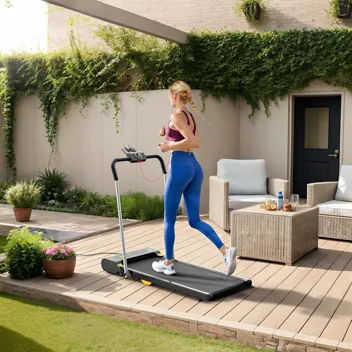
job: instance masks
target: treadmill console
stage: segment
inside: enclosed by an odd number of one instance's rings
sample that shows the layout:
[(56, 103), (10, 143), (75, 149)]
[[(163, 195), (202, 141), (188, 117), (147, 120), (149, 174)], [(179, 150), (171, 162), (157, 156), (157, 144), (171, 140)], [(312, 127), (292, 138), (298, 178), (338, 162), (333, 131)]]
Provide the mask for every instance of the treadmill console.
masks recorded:
[(137, 150), (129, 145), (126, 145), (122, 150), (125, 154), (131, 163), (139, 162), (143, 162), (147, 160), (147, 159), (146, 155), (143, 152), (139, 151), (135, 151)]

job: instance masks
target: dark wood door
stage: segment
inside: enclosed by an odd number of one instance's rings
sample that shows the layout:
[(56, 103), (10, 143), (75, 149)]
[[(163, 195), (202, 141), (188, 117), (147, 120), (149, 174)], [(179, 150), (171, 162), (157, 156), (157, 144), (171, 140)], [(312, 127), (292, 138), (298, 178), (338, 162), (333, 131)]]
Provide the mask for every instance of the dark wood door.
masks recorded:
[(293, 175), (293, 193), (299, 194), (300, 198), (306, 198), (307, 194), (307, 183), (318, 182), (337, 181), (339, 174), (340, 129), (341, 119), (341, 96), (321, 96), (319, 97), (295, 97), (294, 122), (294, 152)]

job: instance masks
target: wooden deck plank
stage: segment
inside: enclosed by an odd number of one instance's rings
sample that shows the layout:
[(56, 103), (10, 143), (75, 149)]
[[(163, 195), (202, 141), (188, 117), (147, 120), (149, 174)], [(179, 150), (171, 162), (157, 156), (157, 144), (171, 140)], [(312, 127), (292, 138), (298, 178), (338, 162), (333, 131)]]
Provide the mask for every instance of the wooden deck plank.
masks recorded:
[(126, 298), (132, 294), (143, 288), (145, 286), (139, 281), (135, 281), (137, 282), (132, 282), (132, 284), (127, 285), (123, 288), (118, 290), (111, 294), (107, 296), (108, 298), (122, 300)]
[(270, 264), (258, 261), (251, 266), (242, 273), (244, 277), (252, 278), (253, 282), (253, 286), (246, 290), (238, 293), (234, 295), (229, 296), (222, 300), (216, 305), (205, 315), (208, 317), (222, 319), (234, 306), (238, 304), (254, 290), (255, 286), (259, 285), (263, 282), (280, 268), (280, 265), (276, 264)]
[[(342, 253), (311, 290), (309, 293), (296, 308), (289, 317), (280, 328), (283, 330), (297, 333), (301, 330), (304, 325), (308, 320), (314, 311), (322, 301), (327, 293), (331, 288), (338, 278), (341, 272), (345, 267), (351, 258), (351, 253), (346, 252)], [(346, 249), (348, 249), (348, 243), (343, 243), (346, 245)]]
[(283, 266), (276, 274), (272, 276), (267, 280), (233, 309), (223, 318), (226, 320), (240, 322), (243, 318), (261, 302), (278, 286), (289, 276), (298, 268), (291, 266)]
[[(112, 285), (121, 280), (125, 280), (125, 278), (120, 276), (112, 275), (109, 274), (103, 271), (97, 275), (93, 275), (92, 280), (88, 280), (92, 277), (88, 277), (84, 280), (81, 280), (72, 284), (71, 287), (73, 287), (80, 291), (84, 290), (86, 292), (93, 293), (97, 291), (103, 291), (104, 288), (108, 286)], [(94, 276), (95, 277), (95, 281), (93, 281)]]
[(348, 343), (352, 344), (352, 321), (351, 319), (349, 327), (343, 341), (347, 343)]
[(127, 301), (128, 299), (128, 302), (135, 303), (135, 304), (140, 303), (144, 300), (156, 293), (160, 288), (157, 286), (152, 285), (150, 286), (144, 286), (142, 289), (138, 290), (126, 298)]
[(322, 338), (341, 341), (343, 340), (349, 327), (351, 323), (352, 311), (352, 291), (351, 278), (349, 278), (350, 286), (343, 300), (340, 304), (337, 309), (334, 313), (327, 326), (321, 335)]
[(156, 305), (168, 296), (172, 294), (174, 291), (161, 288), (157, 289), (152, 295), (149, 295), (139, 302), (141, 304), (150, 306), (154, 306)]
[(170, 309), (171, 308), (185, 297), (186, 296), (177, 292), (174, 292), (167, 296), (156, 304), (155, 307), (166, 309)]
[(312, 268), (316, 266), (328, 253), (328, 252), (336, 243), (332, 242), (326, 243), (322, 244), (322, 248), (310, 254), (304, 262), (287, 278), (277, 287), (261, 302), (240, 321), (244, 323), (255, 325), (259, 325), (286, 297), (308, 274)]
[(320, 304), (306, 323), (301, 330), (300, 333), (313, 336), (320, 336), (326, 327), (334, 313), (343, 299), (351, 284), (350, 278), (352, 269), (352, 261), (351, 259), (347, 265), (341, 273), (331, 289), (329, 291)]
[(322, 261), (319, 262), (317, 266), (310, 270), (308, 274), (285, 298), (269, 315), (260, 325), (264, 327), (278, 329), (286, 320), (297, 306), (306, 296), (323, 275), (326, 272), (342, 253), (342, 251), (345, 247), (345, 243), (339, 242), (334, 249), (329, 252)]

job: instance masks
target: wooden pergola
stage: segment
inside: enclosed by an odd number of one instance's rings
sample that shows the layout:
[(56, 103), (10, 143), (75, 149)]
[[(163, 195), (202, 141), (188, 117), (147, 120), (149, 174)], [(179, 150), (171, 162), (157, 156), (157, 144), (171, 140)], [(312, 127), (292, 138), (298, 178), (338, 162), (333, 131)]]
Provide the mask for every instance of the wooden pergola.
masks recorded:
[(179, 44), (185, 44), (187, 40), (187, 33), (172, 27), (136, 14), (132, 13), (97, 0), (42, 0), (48, 3), (80, 13), (106, 22), (134, 30), (167, 40)]

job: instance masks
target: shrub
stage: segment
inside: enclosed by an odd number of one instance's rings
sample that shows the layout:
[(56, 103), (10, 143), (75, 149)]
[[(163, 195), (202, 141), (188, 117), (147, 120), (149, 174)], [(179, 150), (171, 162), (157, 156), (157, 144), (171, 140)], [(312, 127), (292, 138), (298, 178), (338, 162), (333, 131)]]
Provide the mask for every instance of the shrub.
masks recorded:
[(61, 201), (65, 200), (64, 193), (66, 188), (68, 184), (66, 180), (65, 181), (66, 175), (62, 173), (55, 169), (51, 170), (45, 168), (44, 172), (40, 173), (37, 181), (41, 188), (41, 198), (44, 202), (52, 200)]
[(111, 217), (116, 217), (117, 213), (116, 208), (116, 202), (115, 197), (107, 195), (103, 195), (96, 193), (91, 192), (87, 192), (87, 193), (81, 200), (77, 205), (80, 212), (91, 215)]
[[(152, 220), (162, 218), (164, 213), (164, 203), (163, 198), (156, 196), (150, 197), (140, 192), (135, 193), (129, 193), (121, 195), (121, 199), (122, 215), (124, 219)], [(117, 205), (115, 196), (103, 195), (97, 193), (87, 192), (86, 194), (77, 205), (79, 212), (91, 215), (111, 217), (117, 217)]]
[[(162, 218), (164, 214), (164, 203), (163, 199), (159, 196), (154, 196), (150, 197), (143, 193), (139, 192), (135, 193), (130, 193), (121, 195), (121, 199), (122, 213), (123, 218), (129, 219), (150, 220)], [(116, 201), (114, 197), (115, 207), (116, 208)], [(118, 212), (115, 209), (115, 213)]]
[(34, 208), (38, 202), (40, 198), (40, 188), (35, 182), (31, 181), (18, 181), (6, 191), (5, 198), (10, 205), (15, 208)]
[(1, 200), (5, 200), (5, 196), (6, 192), (10, 187), (14, 185), (13, 183), (9, 182), (2, 182), (4, 183), (0, 183), (0, 198)]
[(46, 249), (44, 258), (50, 260), (67, 260), (72, 259), (76, 257), (76, 254), (74, 250), (70, 247), (62, 243), (59, 243), (55, 245), (47, 248)]
[(36, 231), (32, 234), (27, 227), (11, 230), (8, 237), (8, 242), (5, 248), (6, 258), (5, 264), (9, 273), (12, 278), (21, 280), (40, 275), (43, 271), (43, 264), (44, 250), (50, 245), (52, 245), (52, 241), (44, 240), (42, 238), (42, 233)]
[(64, 192), (65, 201), (68, 203), (80, 203), (89, 192), (86, 190), (82, 188), (78, 187), (72, 187)]

